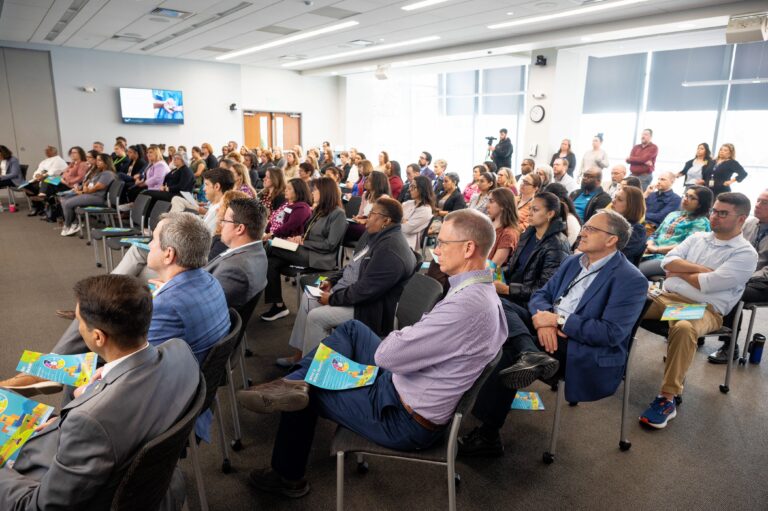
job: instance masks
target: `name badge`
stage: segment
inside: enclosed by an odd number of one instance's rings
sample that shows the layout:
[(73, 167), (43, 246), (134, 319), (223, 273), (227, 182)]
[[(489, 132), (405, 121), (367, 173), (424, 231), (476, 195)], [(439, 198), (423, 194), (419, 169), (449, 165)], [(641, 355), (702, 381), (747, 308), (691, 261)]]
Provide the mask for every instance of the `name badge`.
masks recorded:
[(284, 212), (287, 213), (292, 213), (292, 208), (290, 208), (286, 207), (285, 209), (284, 207)]
[(710, 187), (714, 187), (715, 183), (714, 179), (711, 179), (708, 186)]

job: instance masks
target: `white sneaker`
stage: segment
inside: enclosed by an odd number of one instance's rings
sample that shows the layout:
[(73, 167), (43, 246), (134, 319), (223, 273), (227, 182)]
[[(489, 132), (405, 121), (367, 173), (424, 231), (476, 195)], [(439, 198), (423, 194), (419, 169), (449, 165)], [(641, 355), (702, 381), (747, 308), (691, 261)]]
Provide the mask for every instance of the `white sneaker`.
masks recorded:
[(64, 226), (61, 231), (60, 235), (64, 237), (69, 236), (69, 232), (71, 229), (71, 225), (70, 227)]
[(80, 228), (79, 225), (73, 225), (68, 228), (65, 228), (62, 232), (62, 236), (71, 236), (79, 232)]

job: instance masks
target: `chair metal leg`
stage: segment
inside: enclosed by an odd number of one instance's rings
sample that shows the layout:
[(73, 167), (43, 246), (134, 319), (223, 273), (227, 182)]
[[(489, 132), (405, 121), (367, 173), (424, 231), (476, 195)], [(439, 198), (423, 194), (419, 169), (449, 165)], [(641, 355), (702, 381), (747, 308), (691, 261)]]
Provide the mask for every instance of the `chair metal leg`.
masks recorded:
[(236, 398), (234, 384), (234, 380), (232, 376), (233, 371), (229, 360), (227, 360), (227, 367), (228, 381), (227, 385), (229, 392), (229, 396), (232, 412), (234, 434), (234, 438), (231, 444), (233, 450), (238, 451), (242, 449), (242, 443), (241, 441), (242, 437), (239, 418), (238, 405)]
[(449, 454), (447, 458), (447, 471), (448, 493), (448, 507), (449, 511), (456, 511), (456, 483), (455, 460), (455, 453), (451, 453), (449, 448)]
[(208, 506), (200, 464), (197, 442), (195, 435), (194, 429), (190, 432), (189, 443), (189, 448), (199, 497), (201, 511), (208, 511)]
[[(246, 331), (243, 335), (242, 343), (242, 350), (244, 357), (250, 357), (254, 354), (253, 353), (248, 347), (247, 342), (247, 333)], [(248, 325), (243, 325), (244, 330), (247, 326)]]
[(337, 511), (343, 511), (344, 507), (344, 451), (340, 451), (336, 453), (337, 475), (336, 487), (337, 499), (337, 503), (336, 507)]
[(754, 324), (757, 312), (757, 307), (749, 307), (748, 309), (751, 311), (749, 324), (746, 337), (744, 341), (744, 344), (741, 358), (739, 360), (739, 365), (746, 365), (747, 359), (748, 346), (751, 341), (753, 333)]
[(734, 317), (733, 326), (731, 330), (729, 346), (725, 380), (724, 384), (719, 387), (722, 393), (727, 394), (730, 389), (730, 383), (731, 373), (733, 366), (733, 357), (735, 350), (736, 343), (738, 339), (738, 327), (743, 310), (744, 303), (740, 301), (737, 305), (736, 313)]
[(633, 355), (633, 350), (630, 350), (625, 371), (623, 389), (623, 396), (621, 416), (620, 437), (619, 447), (621, 451), (626, 451), (630, 449), (632, 444), (627, 437), (627, 417), (628, 413), (631, 377), (630, 374), (631, 362)]
[(92, 242), (92, 246), (94, 251), (94, 257), (96, 262), (96, 266), (100, 268), (102, 265), (100, 259), (98, 247), (98, 243), (96, 242)]
[(104, 264), (106, 271), (108, 274), (111, 270), (111, 268), (109, 262), (110, 255), (109, 252), (110, 252), (107, 246), (107, 237), (102, 237), (103, 245)]
[(546, 464), (550, 464), (554, 461), (556, 453), (556, 447), (562, 409), (562, 403), (564, 400), (564, 391), (565, 383), (563, 379), (558, 384), (554, 419), (549, 449), (543, 455), (543, 460)]
[(239, 362), (240, 370), (243, 383), (243, 389), (247, 389), (250, 387), (247, 376), (245, 368), (244, 350), (241, 350), (239, 354)]
[(106, 252), (106, 256), (107, 272), (110, 273), (114, 269), (113, 252), (112, 250), (107, 248), (106, 242), (106, 238), (104, 241), (104, 247)]
[[(90, 215), (87, 213), (84, 214), (85, 224), (85, 229), (87, 237), (87, 245), (90, 245), (92, 242), (90, 228)], [(81, 239), (85, 238), (82, 227), (83, 226), (82, 217), (79, 217), (78, 220), (81, 227), (79, 238)]]
[(219, 425), (219, 442), (223, 460), (222, 463), (222, 473), (231, 473), (231, 462), (228, 455), (228, 451), (224, 429), (224, 424), (219, 402), (218, 394), (214, 399), (211, 409), (214, 415), (217, 417)]

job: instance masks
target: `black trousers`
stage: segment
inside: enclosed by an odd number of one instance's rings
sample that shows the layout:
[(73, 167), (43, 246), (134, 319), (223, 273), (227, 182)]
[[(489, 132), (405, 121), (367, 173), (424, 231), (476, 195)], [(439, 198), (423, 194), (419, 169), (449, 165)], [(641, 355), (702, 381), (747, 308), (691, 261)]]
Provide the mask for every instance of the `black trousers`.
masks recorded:
[[(768, 282), (760, 281), (754, 281), (750, 280), (747, 284), (741, 299), (745, 303), (768, 302)], [(733, 329), (733, 325), (735, 317), (736, 307), (727, 315), (723, 318), (723, 326)], [(722, 337), (719, 339), (725, 343), (727, 347), (729, 342), (729, 337)], [(737, 329), (740, 330), (741, 328), (743, 316), (741, 317)], [(746, 342), (751, 341), (748, 338)]]
[[(505, 298), (501, 299), (508, 325), (509, 335), (503, 347), (502, 358), (494, 371), (481, 389), (471, 413), (485, 425), (498, 429), (502, 428), (509, 410), (518, 389), (508, 389), (498, 381), (498, 373), (514, 364), (523, 352), (533, 352), (542, 351), (542, 347), (539, 343), (533, 326), (531, 316), (526, 308)], [(560, 375), (564, 370), (566, 358), (567, 339), (558, 338), (558, 348), (552, 356), (560, 362)]]
[(265, 291), (265, 303), (283, 303), (281, 276), (281, 271), (292, 265), (309, 267), (309, 250), (301, 245), (295, 252), (269, 246), (267, 251), (268, 261), (267, 277), (268, 281)]

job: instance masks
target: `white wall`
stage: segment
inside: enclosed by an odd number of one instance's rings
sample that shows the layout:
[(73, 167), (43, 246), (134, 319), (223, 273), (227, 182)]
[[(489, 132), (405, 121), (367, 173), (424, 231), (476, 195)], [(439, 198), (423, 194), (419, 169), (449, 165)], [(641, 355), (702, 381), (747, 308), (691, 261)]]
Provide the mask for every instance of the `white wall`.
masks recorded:
[[(136, 142), (191, 146), (209, 142), (217, 149), (231, 139), (242, 140), (242, 123), (239, 113), (230, 112), (228, 104), (241, 101), (240, 65), (213, 63), (57, 47), (51, 49), (53, 73), (62, 143), (65, 148), (75, 145), (90, 146), (91, 141), (100, 140), (110, 145), (119, 134), (125, 136), (130, 144)], [(185, 120), (183, 125), (134, 125), (121, 123), (118, 87), (164, 88), (184, 91)], [(98, 90), (94, 93), (86, 93), (80, 90), (83, 86), (93, 86)]]
[(246, 66), (241, 66), (241, 85), (242, 95), (239, 104), (241, 109), (279, 112), (302, 113), (302, 144), (306, 147), (320, 146), (323, 141), (328, 140), (334, 146), (344, 144), (340, 128), (340, 121), (343, 117), (343, 108), (339, 100), (339, 79), (335, 77), (327, 77), (305, 76), (292, 71), (277, 70)]

